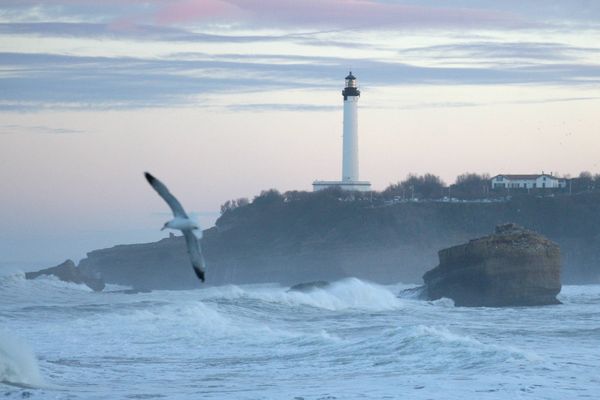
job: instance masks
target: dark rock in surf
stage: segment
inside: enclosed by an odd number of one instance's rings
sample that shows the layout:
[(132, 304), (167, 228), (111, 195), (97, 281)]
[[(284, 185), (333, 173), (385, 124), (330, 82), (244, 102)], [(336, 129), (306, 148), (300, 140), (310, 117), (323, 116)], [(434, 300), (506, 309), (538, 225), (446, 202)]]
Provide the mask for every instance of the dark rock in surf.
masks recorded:
[(444, 297), (453, 299), (456, 306), (479, 306), (492, 307), (561, 304), (556, 298), (561, 289), (560, 272), (561, 264), (559, 246), (541, 235), (514, 224), (507, 224), (496, 227), (495, 234), (472, 240), (468, 243), (456, 246), (439, 251), (439, 265), (424, 274), (423, 279), (427, 287), (427, 296), (431, 301)]
[(330, 283), (326, 281), (315, 281), (311, 282), (306, 282), (297, 284), (291, 287), (288, 291), (307, 292), (313, 291), (313, 290), (326, 288), (330, 286)]
[(77, 268), (72, 260), (68, 260), (57, 266), (45, 269), (35, 272), (29, 272), (25, 274), (26, 279), (34, 279), (42, 275), (52, 275), (58, 277), (61, 281), (79, 284), (85, 284), (93, 290), (98, 292), (103, 290), (105, 286), (104, 281), (99, 277), (90, 276), (84, 273), (78, 268)]
[(405, 289), (399, 292), (398, 297), (407, 299), (428, 300), (427, 289), (427, 285), (422, 285), (416, 287)]
[(107, 292), (105, 293), (111, 293), (126, 294), (131, 295), (143, 293), (150, 293), (153, 291), (149, 289), (139, 288), (130, 288), (132, 289), (115, 290)]

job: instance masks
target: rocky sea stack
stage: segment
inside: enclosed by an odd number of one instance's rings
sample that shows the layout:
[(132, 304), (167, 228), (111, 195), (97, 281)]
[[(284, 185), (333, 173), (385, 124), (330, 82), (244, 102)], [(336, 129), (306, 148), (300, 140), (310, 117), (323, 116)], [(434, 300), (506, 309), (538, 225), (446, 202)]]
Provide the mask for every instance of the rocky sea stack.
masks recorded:
[(561, 304), (556, 298), (561, 289), (560, 272), (561, 264), (559, 246), (543, 236), (515, 224), (497, 225), (495, 234), (472, 240), (468, 243), (452, 247), (439, 251), (439, 265), (423, 275), (427, 296), (431, 301), (444, 297), (453, 299), (456, 306), (479, 306), (492, 307)]

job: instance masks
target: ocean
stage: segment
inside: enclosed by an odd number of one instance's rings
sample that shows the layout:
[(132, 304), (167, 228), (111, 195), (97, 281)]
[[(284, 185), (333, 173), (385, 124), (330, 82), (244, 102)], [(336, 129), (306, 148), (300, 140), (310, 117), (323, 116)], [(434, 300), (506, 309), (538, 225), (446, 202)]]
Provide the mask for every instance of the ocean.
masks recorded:
[(61, 282), (48, 276), (29, 281), (21, 273), (0, 277), (0, 395), (4, 398), (75, 399), (370, 399), (594, 399), (600, 397), (600, 286), (564, 286), (559, 298), (563, 305), (515, 308), (458, 308), (448, 298), (432, 302), (397, 296), (409, 284), (383, 286), (355, 279), (346, 279), (308, 293), (292, 292), (278, 285), (224, 286), (185, 291), (157, 291), (127, 295), (116, 286), (108, 286), (104, 293), (95, 293), (84, 286)]

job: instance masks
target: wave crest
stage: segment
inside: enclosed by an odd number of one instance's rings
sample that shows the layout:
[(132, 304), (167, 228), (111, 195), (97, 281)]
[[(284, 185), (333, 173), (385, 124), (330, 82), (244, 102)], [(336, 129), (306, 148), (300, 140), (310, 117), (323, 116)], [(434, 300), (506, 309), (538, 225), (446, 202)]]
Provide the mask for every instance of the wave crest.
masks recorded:
[(232, 300), (245, 299), (287, 306), (308, 306), (332, 311), (349, 310), (385, 311), (401, 308), (402, 302), (392, 291), (383, 286), (363, 281), (356, 278), (348, 278), (333, 283), (324, 288), (316, 288), (307, 292), (289, 291), (280, 287), (274, 288), (265, 288), (249, 289), (231, 285), (217, 288), (206, 289), (203, 294), (203, 299), (207, 300), (212, 299), (216, 300), (223, 299)]
[(32, 350), (24, 341), (8, 333), (0, 331), (0, 382), (19, 386), (40, 387), (44, 385), (44, 381), (41, 375), (36, 358)]
[(477, 339), (470, 336), (454, 332), (445, 327), (419, 325), (413, 328), (407, 337), (407, 341), (414, 346), (436, 349), (435, 356), (445, 361), (452, 360), (461, 364), (465, 367), (477, 367), (491, 361), (503, 361), (520, 360), (530, 362), (535, 362), (543, 360), (539, 356), (531, 352), (520, 349), (511, 345), (484, 343)]

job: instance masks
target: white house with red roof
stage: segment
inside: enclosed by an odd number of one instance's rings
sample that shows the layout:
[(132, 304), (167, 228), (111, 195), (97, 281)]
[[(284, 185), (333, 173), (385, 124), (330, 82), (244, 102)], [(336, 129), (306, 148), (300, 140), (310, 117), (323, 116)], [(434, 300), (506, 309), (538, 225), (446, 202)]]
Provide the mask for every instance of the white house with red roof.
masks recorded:
[(567, 180), (563, 178), (559, 178), (550, 174), (543, 174), (503, 174), (494, 176), (490, 180), (492, 189), (558, 189), (565, 188), (567, 184)]

